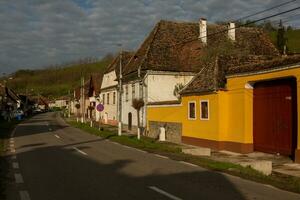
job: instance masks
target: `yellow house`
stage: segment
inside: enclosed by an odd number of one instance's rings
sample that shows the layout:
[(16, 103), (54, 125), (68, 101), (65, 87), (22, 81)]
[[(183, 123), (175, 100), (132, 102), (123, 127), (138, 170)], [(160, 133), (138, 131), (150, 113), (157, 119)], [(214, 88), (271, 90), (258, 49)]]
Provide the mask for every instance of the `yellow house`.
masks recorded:
[(233, 65), (222, 70), (222, 66), (205, 67), (181, 92), (181, 102), (174, 104), (149, 105), (147, 111), (147, 116), (148, 128), (150, 123), (159, 122), (166, 130), (174, 128), (182, 134), (182, 142), (186, 143), (219, 150), (227, 150), (235, 152), (246, 153), (257, 151), (284, 155), (289, 156), (297, 162), (300, 162), (300, 131), (298, 127), (300, 120), (300, 113), (299, 109), (300, 101), (298, 97), (300, 93), (300, 56), (279, 56), (276, 58), (253, 62), (239, 66)]

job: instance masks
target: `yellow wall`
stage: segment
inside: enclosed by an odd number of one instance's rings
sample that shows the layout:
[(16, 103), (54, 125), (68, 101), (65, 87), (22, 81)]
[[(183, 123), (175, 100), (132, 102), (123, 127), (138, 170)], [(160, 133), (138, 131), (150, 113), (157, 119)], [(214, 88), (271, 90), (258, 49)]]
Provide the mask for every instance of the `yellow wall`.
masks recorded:
[[(300, 124), (300, 68), (291, 69), (266, 73), (262, 74), (228, 78), (227, 83), (227, 91), (221, 91), (208, 95), (190, 96), (182, 97), (182, 106), (162, 107), (148, 107), (147, 112), (147, 120), (150, 121), (175, 122), (182, 122), (182, 135), (190, 137), (205, 139), (220, 141), (226, 141), (242, 143), (246, 144), (253, 143), (253, 89), (249, 88), (245, 88), (246, 84), (256, 82), (256, 81), (267, 80), (292, 76), (297, 78), (298, 113), (298, 124)], [(200, 120), (200, 100), (209, 100), (210, 120)], [(188, 101), (196, 101), (196, 110), (197, 120), (188, 120)], [(298, 147), (300, 150), (300, 134), (299, 127), (298, 132)]]

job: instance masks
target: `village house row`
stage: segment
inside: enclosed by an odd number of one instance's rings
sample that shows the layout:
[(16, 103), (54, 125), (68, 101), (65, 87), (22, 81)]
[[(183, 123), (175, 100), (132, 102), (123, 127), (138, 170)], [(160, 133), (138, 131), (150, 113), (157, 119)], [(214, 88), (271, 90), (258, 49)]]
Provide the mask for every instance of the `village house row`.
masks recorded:
[[(288, 156), (300, 163), (300, 131), (298, 127), (300, 116), (300, 100), (298, 96), (300, 92), (300, 55), (281, 55), (262, 29), (251, 27), (243, 27), (235, 28), (234, 22), (227, 25), (207, 24), (206, 19), (200, 19), (199, 23), (160, 21), (140, 46), (136, 52), (123, 52), (113, 60), (103, 74), (93, 74), (84, 86), (84, 104), (81, 96), (82, 88), (75, 89), (71, 110), (77, 117), (84, 112), (89, 120), (99, 121), (116, 126), (119, 121), (119, 114), (121, 110), (123, 130), (136, 133), (137, 127), (137, 112), (132, 105), (132, 99), (143, 99), (144, 105), (140, 111), (140, 125), (142, 129), (142, 134), (156, 138), (164, 131), (167, 141), (178, 143), (185, 143), (220, 150), (226, 150), (242, 153), (258, 151)], [(119, 84), (120, 76), (122, 83), (121, 108), (119, 101)], [(96, 111), (96, 106), (100, 103), (104, 105), (104, 110), (100, 112)], [(77, 105), (86, 105), (83, 109)], [(123, 70), (120, 73), (120, 64)]]

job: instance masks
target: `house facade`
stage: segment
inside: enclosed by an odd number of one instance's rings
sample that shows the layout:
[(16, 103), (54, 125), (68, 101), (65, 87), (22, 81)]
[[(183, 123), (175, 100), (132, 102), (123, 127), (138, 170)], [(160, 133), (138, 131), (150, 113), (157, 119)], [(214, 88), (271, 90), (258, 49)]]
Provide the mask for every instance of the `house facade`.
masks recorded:
[[(147, 126), (147, 108), (153, 104), (178, 101), (178, 95), (175, 93), (176, 87), (183, 87), (195, 76), (199, 69), (194, 58), (198, 56), (196, 49), (200, 47), (199, 43), (191, 42), (193, 44), (186, 49), (185, 41), (187, 38), (198, 39), (199, 35), (199, 25), (195, 23), (160, 21), (155, 27), (136, 52), (131, 58), (129, 62), (125, 67), (122, 80), (123, 84), (122, 91), (123, 91), (122, 100), (122, 121), (126, 130), (135, 132), (138, 124), (137, 117), (137, 110), (133, 109), (132, 102), (135, 99), (142, 99), (144, 103), (144, 107), (140, 111), (140, 125), (144, 128)], [(146, 134), (145, 128), (143, 133)]]
[[(120, 63), (120, 55), (118, 55), (107, 68), (103, 76), (102, 84), (101, 87), (100, 100), (103, 105), (104, 105), (104, 109), (103, 111), (98, 113), (99, 117), (97, 118), (100, 119), (102, 123), (106, 124), (115, 125), (115, 127), (118, 123), (118, 106), (119, 98), (118, 87), (118, 82)], [(122, 66), (126, 65), (133, 54), (132, 52), (128, 52), (124, 51), (123, 53), (122, 51)]]
[[(300, 132), (297, 126), (299, 122), (299, 100), (298, 96), (299, 91), (300, 56), (281, 56), (266, 38), (259, 38), (264, 35), (257, 35), (252, 38), (256, 42), (250, 44), (247, 57), (226, 57), (216, 56), (213, 62), (206, 65), (189, 84), (180, 91), (181, 101), (176, 104), (159, 104), (150, 106), (147, 111), (148, 115), (147, 125), (149, 133), (159, 135), (162, 128), (166, 133), (167, 140), (174, 141), (178, 140), (176, 133), (181, 135), (181, 142), (219, 150), (227, 150), (242, 153), (249, 153), (255, 151), (284, 155), (293, 158), (296, 162), (300, 162), (300, 156), (299, 152), (300, 146)], [(250, 46), (259, 42), (261, 49)]]

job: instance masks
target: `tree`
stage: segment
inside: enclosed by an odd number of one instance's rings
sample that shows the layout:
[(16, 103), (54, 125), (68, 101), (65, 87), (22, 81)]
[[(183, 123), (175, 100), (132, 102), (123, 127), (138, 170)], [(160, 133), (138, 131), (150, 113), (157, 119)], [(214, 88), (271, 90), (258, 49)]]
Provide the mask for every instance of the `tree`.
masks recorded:
[(138, 139), (140, 139), (140, 111), (143, 106), (144, 108), (144, 100), (142, 99), (133, 99), (132, 102), (132, 106), (137, 112), (137, 118), (138, 134)]
[(282, 54), (285, 54), (286, 52), (286, 45), (287, 39), (285, 35), (285, 27), (283, 25), (281, 19), (280, 22), (277, 35), (277, 46), (279, 50)]

